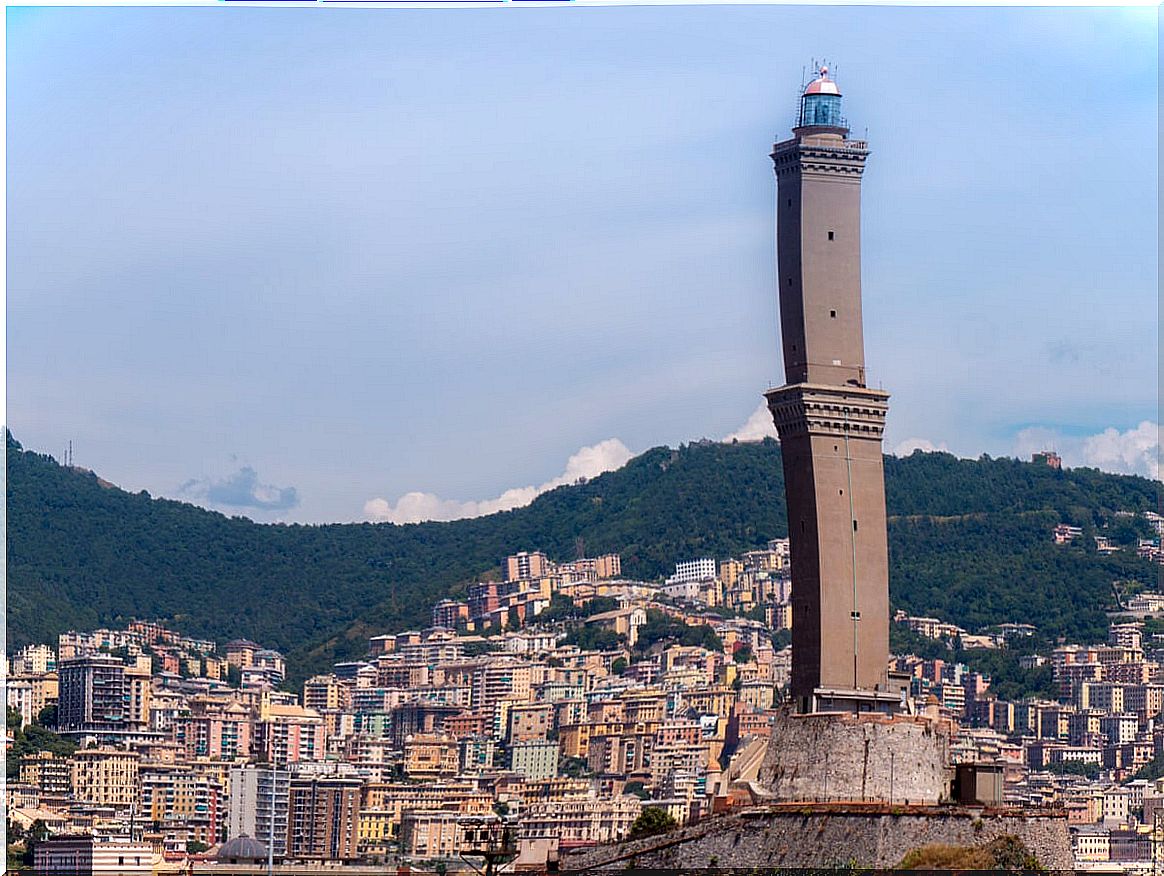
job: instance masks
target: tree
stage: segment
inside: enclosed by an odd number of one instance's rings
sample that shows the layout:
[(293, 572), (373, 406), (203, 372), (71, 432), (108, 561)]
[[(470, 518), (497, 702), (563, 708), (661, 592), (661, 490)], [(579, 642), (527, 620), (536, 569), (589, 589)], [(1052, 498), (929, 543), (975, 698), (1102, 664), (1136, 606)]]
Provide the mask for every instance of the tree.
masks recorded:
[(630, 794), (638, 797), (643, 800), (649, 799), (649, 795), (642, 781), (632, 781), (625, 784), (623, 790), (623, 794)]
[(51, 703), (41, 709), (36, 718), (36, 723), (44, 727), (55, 730), (57, 721), (58, 707), (56, 703)]
[(1095, 763), (1069, 762), (1062, 763), (1053, 763), (1047, 764), (1045, 768), (1048, 772), (1066, 775), (1078, 775), (1093, 779), (1097, 778), (1101, 771), (1100, 765)]
[(560, 766), (560, 772), (565, 776), (571, 778), (579, 778), (591, 775), (587, 759), (579, 757), (567, 756), (562, 759)]
[(626, 659), (622, 657), (618, 657), (612, 661), (611, 668), (612, 673), (620, 676), (624, 674), (628, 667), (628, 664)]
[(199, 854), (206, 851), (210, 848), (206, 843), (193, 839), (187, 841), (186, 846), (186, 850), (188, 854)]
[(745, 664), (751, 662), (753, 658), (753, 651), (750, 644), (744, 644), (734, 650), (733, 659), (736, 664)]
[(677, 823), (673, 816), (665, 810), (658, 807), (644, 807), (632, 825), (628, 837), (632, 839), (655, 835), (667, 832), (677, 827)]

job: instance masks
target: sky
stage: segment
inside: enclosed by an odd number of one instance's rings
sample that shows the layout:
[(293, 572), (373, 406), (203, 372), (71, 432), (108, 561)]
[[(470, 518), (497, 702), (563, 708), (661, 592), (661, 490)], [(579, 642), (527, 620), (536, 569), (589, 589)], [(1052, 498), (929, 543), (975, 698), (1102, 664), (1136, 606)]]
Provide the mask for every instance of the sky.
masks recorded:
[(1159, 477), (1157, 10), (754, 6), (475, 9), (7, 8), (7, 424), (23, 446), (61, 458), (71, 440), (75, 462), (124, 487), (270, 522), (448, 519), (523, 505), (540, 491), (618, 466), (652, 446), (771, 433), (760, 393), (783, 382), (776, 303), (772, 142), (788, 137), (806, 65), (827, 57), (845, 96), (845, 114), (872, 149), (863, 182), (863, 289), (868, 382), (892, 393), (885, 450), (940, 449), (971, 457), (1058, 449), (1066, 463)]

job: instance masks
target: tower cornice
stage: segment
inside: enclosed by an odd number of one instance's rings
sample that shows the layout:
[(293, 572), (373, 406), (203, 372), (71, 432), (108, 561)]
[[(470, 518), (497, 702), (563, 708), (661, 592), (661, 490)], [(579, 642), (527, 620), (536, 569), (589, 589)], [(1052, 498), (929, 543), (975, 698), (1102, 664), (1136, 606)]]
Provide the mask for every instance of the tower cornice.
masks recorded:
[(810, 172), (831, 173), (859, 176), (863, 173), (865, 161), (870, 153), (865, 141), (815, 137), (808, 139), (798, 137), (776, 143), (771, 154), (777, 176), (781, 177), (793, 173), (806, 171)]
[(881, 390), (864, 387), (802, 383), (783, 386), (769, 391), (765, 395), (781, 440), (793, 435), (865, 438), (880, 441), (883, 436), (888, 408), (889, 393)]

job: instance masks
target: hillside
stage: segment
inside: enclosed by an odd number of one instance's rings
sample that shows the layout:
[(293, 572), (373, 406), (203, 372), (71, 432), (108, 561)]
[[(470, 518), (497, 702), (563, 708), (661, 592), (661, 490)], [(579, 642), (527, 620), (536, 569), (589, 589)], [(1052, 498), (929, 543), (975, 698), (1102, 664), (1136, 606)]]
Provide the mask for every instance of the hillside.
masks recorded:
[[(10, 647), (52, 639), (62, 630), (94, 628), (138, 617), (167, 620), (186, 633), (218, 639), (245, 636), (287, 651), (296, 677), (335, 659), (363, 654), (368, 634), (427, 624), (432, 603), (496, 568), (505, 553), (539, 548), (555, 559), (572, 559), (576, 536), (584, 537), (588, 553), (620, 552), (625, 575), (650, 579), (669, 573), (676, 560), (706, 555), (722, 558), (787, 534), (779, 446), (771, 440), (758, 444), (701, 443), (649, 450), (617, 471), (545, 494), (525, 508), (470, 520), (419, 524), (262, 525), (181, 503), (110, 488), (91, 473), (61, 467), (52, 458), (24, 450), (9, 436), (7, 445), (8, 555), (8, 632)], [(913, 613), (933, 613), (970, 628), (1002, 621), (1029, 621), (1048, 634), (1090, 639), (1102, 635), (1113, 579), (1155, 583), (1157, 568), (1127, 552), (1102, 557), (1083, 547), (1056, 547), (1049, 538), (1052, 525), (1065, 520), (1130, 541), (1136, 527), (1112, 517), (1115, 511), (1157, 508), (1157, 482), (1084, 469), (1061, 472), (1008, 459), (959, 460), (948, 454), (915, 454), (905, 459), (885, 458), (890, 532), (892, 603)]]

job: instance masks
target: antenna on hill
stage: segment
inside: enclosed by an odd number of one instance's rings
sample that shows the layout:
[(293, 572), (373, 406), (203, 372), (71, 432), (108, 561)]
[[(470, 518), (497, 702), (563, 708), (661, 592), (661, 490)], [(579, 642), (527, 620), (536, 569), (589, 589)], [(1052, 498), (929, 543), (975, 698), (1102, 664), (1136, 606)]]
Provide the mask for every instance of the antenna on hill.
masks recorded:
[(68, 443), (67, 451), (66, 456), (66, 466), (72, 469), (73, 465), (73, 451), (71, 438)]

